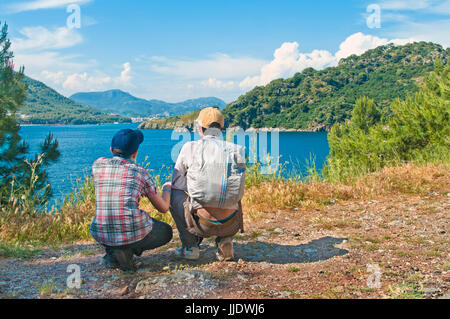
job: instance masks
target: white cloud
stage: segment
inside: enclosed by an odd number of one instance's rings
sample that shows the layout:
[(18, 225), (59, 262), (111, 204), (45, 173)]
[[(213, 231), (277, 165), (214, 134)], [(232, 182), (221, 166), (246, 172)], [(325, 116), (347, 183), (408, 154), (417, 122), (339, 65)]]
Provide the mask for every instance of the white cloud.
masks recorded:
[(71, 4), (82, 4), (87, 3), (93, 0), (35, 0), (33, 1), (21, 2), (13, 4), (8, 6), (7, 9), (10, 13), (15, 13), (27, 11), (32, 11), (44, 9), (48, 9), (59, 8), (67, 6)]
[(11, 40), (12, 44), (12, 50), (21, 52), (24, 51), (36, 51), (60, 49), (71, 47), (83, 42), (83, 38), (74, 28), (61, 27), (51, 30), (41, 26), (36, 27), (25, 27), (20, 30), (20, 32), (25, 38), (15, 38)]
[(322, 69), (331, 66), (337, 65), (340, 59), (345, 58), (353, 54), (360, 55), (370, 49), (373, 49), (379, 46), (391, 43), (402, 45), (413, 41), (413, 39), (398, 39), (390, 40), (369, 35), (365, 35), (359, 32), (352, 35), (342, 42), (338, 50), (334, 55), (328, 51), (324, 50), (315, 50), (310, 53), (301, 53), (297, 42), (284, 42), (281, 47), (275, 50), (274, 57), (272, 61), (261, 68), (259, 75), (253, 76), (248, 76), (239, 84), (242, 89), (248, 89), (253, 87), (267, 84), (274, 79), (292, 77), (295, 73), (303, 71), (306, 68), (311, 67), (315, 69)]
[(450, 39), (448, 30), (450, 30), (450, 19), (443, 19), (441, 20), (437, 20), (433, 22), (424, 23), (412, 22), (406, 23), (401, 26), (399, 26), (392, 30), (388, 30), (387, 34), (392, 37), (405, 38), (413, 38), (417, 41), (423, 41), (432, 42), (440, 44), (445, 48), (448, 48), (450, 45)]
[(385, 38), (380, 38), (375, 36), (367, 35), (359, 32), (350, 36), (342, 43), (341, 43), (339, 51), (335, 55), (338, 60), (348, 57), (353, 54), (360, 55), (368, 50), (373, 49), (379, 46), (385, 45), (391, 43), (398, 45), (403, 45), (409, 42), (413, 42), (415, 40), (413, 38), (407, 39), (399, 39), (389, 40)]
[[(69, 92), (92, 91), (101, 91), (106, 89), (119, 87), (122, 88), (126, 86), (131, 86), (132, 77), (131, 74), (131, 64), (127, 62), (123, 64), (123, 70), (118, 77), (112, 77), (96, 70), (93, 74), (88, 74), (87, 72), (75, 73), (66, 76), (64, 81), (62, 84), (63, 89)], [(56, 76), (50, 73), (51, 78), (61, 79), (59, 72)]]
[(58, 52), (48, 51), (50, 52), (28, 53), (14, 53), (14, 62), (16, 67), (25, 66), (25, 71), (27, 75), (36, 75), (45, 70), (55, 73), (60, 71), (64, 72), (68, 71), (72, 72), (80, 72), (85, 69), (92, 68), (96, 65), (96, 62), (92, 60), (83, 60), (83, 62), (78, 62), (74, 61), (79, 57), (76, 55), (62, 55)]
[(308, 67), (312, 67), (317, 69), (321, 69), (333, 65), (337, 63), (336, 58), (329, 52), (325, 50), (315, 50), (310, 53), (303, 53), (299, 52), (299, 44), (296, 42), (284, 42), (281, 47), (275, 50), (274, 55), (274, 59), (269, 63), (265, 65), (261, 68), (260, 75), (245, 78), (240, 84), (240, 88), (248, 88), (260, 85), (264, 85), (277, 78), (283, 78), (292, 76), (297, 72), (299, 72)]
[(40, 77), (43, 81), (45, 80), (50, 81), (57, 84), (62, 84), (64, 80), (64, 74), (62, 71), (56, 72), (52, 72), (47, 70), (43, 70), (40, 75), (42, 77)]
[[(219, 89), (231, 89), (235, 87), (235, 82), (233, 81), (222, 81), (215, 78), (208, 78), (210, 79), (201, 82), (201, 86), (208, 88)], [(190, 88), (193, 88), (192, 84)]]
[(121, 73), (120, 77), (118, 78), (118, 82), (122, 83), (123, 84), (129, 84), (132, 78), (131, 75), (131, 64), (128, 62), (127, 62), (123, 64), (123, 66), (124, 70)]
[(385, 11), (420, 11), (424, 13), (429, 13), (443, 15), (450, 15), (450, 0), (384, 0), (379, 3), (382, 10)]
[(104, 90), (105, 86), (111, 83), (112, 81), (111, 77), (104, 75), (88, 75), (86, 71), (82, 73), (76, 73), (68, 76), (62, 85), (63, 89), (76, 92), (81, 91), (91, 91)]
[(400, 10), (411, 11), (420, 10), (428, 8), (433, 5), (437, 1), (423, 0), (384, 0), (379, 3), (381, 8), (385, 10)]
[(150, 57), (151, 69), (155, 72), (167, 75), (174, 75), (189, 79), (213, 78), (228, 79), (245, 76), (254, 73), (263, 65), (268, 62), (264, 60), (246, 57), (231, 57), (225, 54), (214, 54), (210, 59), (196, 60), (176, 60), (163, 57)]

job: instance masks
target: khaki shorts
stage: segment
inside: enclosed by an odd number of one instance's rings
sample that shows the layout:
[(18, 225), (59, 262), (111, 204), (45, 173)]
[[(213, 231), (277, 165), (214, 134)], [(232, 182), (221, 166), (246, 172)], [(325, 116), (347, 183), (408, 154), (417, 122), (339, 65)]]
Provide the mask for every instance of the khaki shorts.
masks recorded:
[(187, 227), (187, 230), (192, 234), (201, 237), (212, 237), (210, 236), (227, 237), (232, 236), (239, 232), (239, 231), (244, 232), (243, 221), (243, 216), (242, 207), (239, 202), (239, 208), (234, 216), (230, 219), (224, 223), (219, 224), (213, 223), (202, 217), (197, 215), (197, 211), (190, 208), (189, 196), (184, 203), (184, 210)]

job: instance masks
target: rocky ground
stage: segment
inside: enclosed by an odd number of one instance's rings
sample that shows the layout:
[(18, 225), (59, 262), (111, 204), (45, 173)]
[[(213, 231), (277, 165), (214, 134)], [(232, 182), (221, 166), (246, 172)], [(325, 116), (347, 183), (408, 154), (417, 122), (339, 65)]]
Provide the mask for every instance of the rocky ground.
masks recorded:
[[(44, 249), (32, 258), (0, 258), (0, 298), (7, 298), (368, 298), (449, 298), (450, 275), (449, 242), (449, 217), (450, 197), (446, 194), (430, 193), (425, 196), (406, 195), (361, 201), (333, 202), (317, 210), (304, 210), (300, 207), (291, 211), (281, 211), (263, 216), (256, 221), (246, 221), (246, 233), (235, 235), (235, 262), (216, 262), (213, 238), (204, 240), (201, 249), (201, 260), (194, 262), (184, 261), (174, 256), (175, 248), (180, 245), (177, 234), (170, 244), (136, 258), (139, 268), (138, 272), (132, 273), (106, 269), (100, 262), (104, 253), (100, 246), (94, 243), (79, 243), (69, 246)], [(72, 282), (73, 275), (71, 265), (79, 265), (81, 282), (80, 288), (68, 288), (67, 281)]]

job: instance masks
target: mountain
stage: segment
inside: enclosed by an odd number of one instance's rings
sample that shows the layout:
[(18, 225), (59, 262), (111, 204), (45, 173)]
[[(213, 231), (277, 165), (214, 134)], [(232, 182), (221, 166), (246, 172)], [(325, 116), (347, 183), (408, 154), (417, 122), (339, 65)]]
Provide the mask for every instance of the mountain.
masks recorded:
[(131, 119), (118, 115), (109, 115), (91, 107), (77, 103), (70, 99), (63, 96), (51, 88), (41, 82), (25, 76), (24, 81), (27, 85), (27, 91), (25, 100), (23, 105), (18, 112), (19, 123), (26, 124), (87, 124), (110, 123), (118, 122), (123, 123), (131, 122)]
[(426, 74), (433, 70), (434, 63), (439, 57), (445, 64), (449, 58), (450, 49), (445, 50), (440, 45), (423, 42), (418, 42), (402, 46), (386, 45), (368, 51), (360, 56), (354, 55), (340, 61), (337, 67), (330, 67), (319, 71), (309, 68), (288, 79), (277, 79), (265, 86), (256, 87), (225, 107), (223, 111), (229, 126), (240, 126), (244, 128), (278, 128), (302, 130), (328, 130), (334, 123), (344, 121), (351, 117), (351, 113), (356, 100), (362, 96), (367, 96), (373, 99), (382, 108), (385, 115), (389, 115), (391, 102), (397, 98), (404, 98), (409, 93), (413, 93), (423, 81)]
[(69, 97), (77, 102), (89, 105), (105, 112), (110, 112), (133, 117), (145, 117), (151, 115), (163, 114), (168, 115), (178, 115), (191, 112), (209, 106), (218, 106), (222, 108), (227, 104), (218, 98), (212, 97), (193, 99), (178, 103), (170, 103), (158, 100), (147, 100), (135, 97), (128, 93), (120, 90), (110, 90), (103, 92), (93, 92), (77, 93)]
[(201, 110), (196, 110), (196, 111), (182, 115), (175, 116), (159, 119), (149, 120), (144, 122), (139, 125), (138, 129), (169, 129), (186, 128), (189, 130), (193, 130), (194, 122), (197, 118)]

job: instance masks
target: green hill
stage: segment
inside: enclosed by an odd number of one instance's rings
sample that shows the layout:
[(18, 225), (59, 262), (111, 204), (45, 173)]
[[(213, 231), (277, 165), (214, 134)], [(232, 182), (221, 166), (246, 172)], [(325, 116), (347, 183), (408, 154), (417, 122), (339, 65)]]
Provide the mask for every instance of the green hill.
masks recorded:
[(434, 63), (438, 57), (446, 63), (449, 55), (450, 49), (445, 50), (439, 45), (431, 43), (419, 42), (402, 46), (386, 45), (368, 51), (360, 56), (354, 55), (340, 61), (339, 66), (331, 67), (319, 71), (309, 68), (288, 79), (277, 79), (265, 86), (256, 87), (246, 94), (241, 96), (234, 102), (227, 105), (223, 111), (229, 126), (235, 126), (261, 128), (265, 127), (272, 128), (319, 130), (328, 130), (334, 123), (344, 121), (351, 117), (351, 113), (356, 100), (362, 96), (367, 96), (373, 99), (382, 108), (384, 113), (388, 114), (391, 101), (396, 98), (404, 98), (408, 92), (415, 92), (426, 74), (432, 71)]
[(169, 129), (182, 128), (186, 128), (193, 131), (194, 122), (197, 118), (201, 110), (198, 110), (193, 112), (182, 115), (164, 118), (162, 119), (149, 120), (140, 124), (138, 129)]
[(121, 123), (131, 122), (131, 119), (118, 115), (110, 115), (102, 112), (89, 106), (83, 105), (63, 96), (43, 83), (25, 76), (24, 80), (27, 85), (27, 95), (24, 104), (19, 110), (18, 119), (21, 124), (87, 124), (110, 123), (118, 122)]
[(226, 103), (218, 98), (212, 97), (193, 99), (177, 103), (170, 103), (158, 100), (147, 100), (136, 97), (126, 92), (119, 90), (110, 90), (102, 92), (93, 92), (77, 93), (69, 97), (74, 101), (94, 107), (105, 112), (121, 114), (121, 115), (135, 117), (145, 117), (151, 115), (168, 115), (173, 116), (188, 113), (208, 106), (217, 105), (222, 109)]

